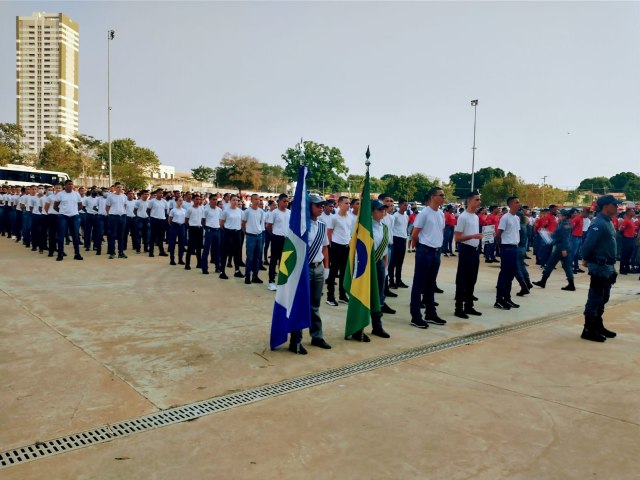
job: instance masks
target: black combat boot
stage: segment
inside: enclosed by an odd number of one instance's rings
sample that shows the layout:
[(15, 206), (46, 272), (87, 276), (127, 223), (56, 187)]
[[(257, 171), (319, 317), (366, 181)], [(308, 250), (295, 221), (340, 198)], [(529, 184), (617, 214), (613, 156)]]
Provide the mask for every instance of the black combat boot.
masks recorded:
[(597, 317), (585, 316), (585, 321), (583, 331), (580, 338), (597, 342), (606, 342), (606, 337), (598, 331), (597, 322)]

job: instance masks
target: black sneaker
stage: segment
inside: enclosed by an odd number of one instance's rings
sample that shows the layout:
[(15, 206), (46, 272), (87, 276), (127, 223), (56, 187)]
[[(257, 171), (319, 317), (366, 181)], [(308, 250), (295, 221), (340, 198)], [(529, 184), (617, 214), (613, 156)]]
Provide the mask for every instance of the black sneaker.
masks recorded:
[(395, 282), (389, 282), (389, 288), (392, 289), (397, 289), (398, 287)]
[(126, 254), (122, 253), (118, 255), (118, 258), (121, 259), (126, 259), (128, 258)]
[(221, 274), (220, 272), (219, 278), (222, 279), (229, 279), (229, 278), (223, 271)]
[(401, 281), (400, 281), (396, 284), (397, 286), (397, 288), (409, 288), (409, 286), (405, 284)]
[(319, 347), (325, 349), (332, 349), (331, 345), (326, 342), (323, 338), (312, 338), (311, 341), (311, 345)]
[(435, 291), (435, 293), (441, 294), (445, 292), (441, 289), (437, 287), (436, 287), (434, 291)]
[(177, 265), (175, 261), (176, 260), (170, 260), (170, 265), (173, 266)]
[(469, 307), (464, 310), (464, 313), (468, 315), (476, 316), (480, 316), (483, 314), (472, 307)]
[(209, 275), (209, 271), (207, 270), (202, 270), (202, 273), (206, 275)]
[(234, 274), (234, 277), (237, 278), (244, 278), (244, 275), (238, 270), (236, 270)]
[(464, 319), (468, 319), (469, 317), (464, 311), (460, 310), (455, 310), (454, 312), (454, 316)]
[(435, 316), (431, 316), (425, 317), (425, 321), (428, 323), (432, 323), (438, 325), (445, 325), (447, 322), (436, 314)]
[(166, 257), (169, 255), (165, 252), (160, 252), (159, 255), (161, 257)]
[(354, 340), (366, 343), (370, 343), (370, 338), (363, 332), (359, 332), (354, 334), (347, 338)]
[(246, 284), (251, 284), (251, 280), (250, 277), (245, 277), (244, 282)]
[(510, 310), (512, 308), (508, 304), (502, 301), (497, 301), (494, 303), (494, 307), (498, 309), (506, 310)]
[(349, 304), (349, 298), (346, 296), (339, 296), (339, 303)]
[(396, 314), (396, 310), (395, 310), (390, 307), (385, 303), (383, 303), (381, 307), (381, 312), (383, 313), (392, 314)]
[(262, 271), (267, 271), (267, 268), (263, 265), (259, 267), (259, 270)]
[(185, 270), (191, 270), (191, 266), (188, 264), (185, 265)]
[(63, 256), (59, 255), (58, 255), (56, 259), (56, 261), (61, 261), (65, 258)]
[(326, 300), (326, 304), (327, 304), (331, 306), (338, 306), (338, 303), (334, 300), (336, 299), (331, 298)]
[(425, 329), (429, 327), (427, 323), (422, 319), (412, 319), (410, 323), (410, 325), (411, 325), (418, 328)]
[(251, 280), (252, 283), (261, 284), (265, 283), (257, 276), (253, 276)]
[(390, 290), (385, 290), (385, 296), (392, 298), (398, 297), (398, 294), (395, 293)]
[(79, 260), (79, 261), (83, 260), (83, 257), (79, 254), (74, 255), (74, 260)]
[(110, 259), (114, 259), (116, 258), (114, 254), (109, 254), (108, 258)]
[(377, 327), (379, 328), (373, 328), (371, 334), (382, 338), (390, 338), (390, 334), (389, 334), (381, 327)]
[(512, 308), (518, 308), (521, 306), (515, 303), (510, 299), (508, 300), (504, 300), (504, 302)]

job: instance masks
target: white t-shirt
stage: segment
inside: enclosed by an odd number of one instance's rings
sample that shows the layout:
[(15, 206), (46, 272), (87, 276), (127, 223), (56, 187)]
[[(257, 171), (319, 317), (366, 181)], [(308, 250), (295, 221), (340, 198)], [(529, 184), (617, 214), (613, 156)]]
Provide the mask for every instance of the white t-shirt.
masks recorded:
[(108, 212), (109, 215), (126, 215), (126, 206), (127, 198), (124, 193), (120, 194), (110, 193), (106, 201), (106, 206), (109, 206), (110, 208)]
[(60, 202), (59, 205), (59, 214), (67, 216), (74, 216), (79, 214), (78, 209), (78, 204), (81, 203), (81, 197), (79, 193), (74, 191), (68, 193), (64, 190), (59, 192), (55, 195), (53, 200), (56, 202)]
[(189, 227), (202, 227), (203, 210), (202, 206), (195, 207), (191, 205), (186, 211), (186, 216), (189, 220)]
[(101, 215), (107, 215), (106, 208), (106, 199), (103, 195), (98, 198), (97, 204), (98, 208), (98, 214)]
[(167, 203), (165, 199), (160, 199), (154, 198), (149, 201), (150, 217), (155, 219), (166, 220)]
[[(310, 227), (308, 235), (308, 245), (312, 245), (314, 243), (318, 230), (317, 221), (310, 220)], [(316, 263), (321, 262), (324, 258), (323, 250), (324, 249), (320, 248), (314, 258), (310, 259), (310, 263)], [(330, 245), (329, 244), (326, 227), (325, 232), (322, 243), (322, 247)]]
[(205, 205), (203, 212), (203, 216), (205, 220), (205, 226), (212, 228), (220, 228), (220, 218), (222, 210), (216, 206), (216, 207), (211, 208), (210, 205)]
[(97, 215), (98, 213), (96, 209), (93, 208), (96, 207), (97, 209), (98, 203), (98, 198), (96, 197), (85, 197), (83, 200), (83, 204), (85, 209), (87, 213), (93, 215)]
[(31, 206), (33, 207), (32, 214), (37, 215), (41, 215), (41, 208), (45, 208), (43, 203), (44, 199), (44, 196), (40, 196), (40, 197), (36, 195), (37, 196), (31, 197)]
[(184, 224), (185, 222), (186, 215), (186, 211), (183, 207), (177, 208), (177, 207), (170, 210), (169, 215), (171, 218), (172, 223), (180, 224)]
[(333, 215), (329, 214), (327, 214), (323, 211), (321, 215), (319, 216), (318, 220), (326, 224), (329, 229), (331, 224), (330, 222), (330, 218), (331, 219)]
[(57, 215), (59, 214), (53, 207), (55, 195), (52, 195), (54, 194), (44, 197), (45, 198), (45, 202), (43, 208), (43, 213), (45, 213), (47, 204), (49, 205), (48, 210), (47, 215)]
[(332, 230), (331, 238), (331, 242), (342, 245), (348, 245), (350, 241), (353, 228), (353, 224), (349, 215), (344, 215), (336, 214), (330, 216), (327, 224), (327, 228)]
[(501, 235), (501, 243), (504, 245), (518, 245), (520, 238), (520, 221), (518, 217), (507, 212), (502, 216), (500, 220), (498, 229), (503, 231)]
[[(474, 213), (469, 213), (465, 211), (458, 216), (457, 224), (454, 229), (455, 232), (460, 232), (464, 235), (474, 235), (479, 233), (479, 220), (478, 216)], [(480, 240), (476, 239), (469, 239), (461, 242), (476, 248), (479, 244)]]
[(135, 202), (135, 208), (137, 209), (136, 213), (136, 217), (145, 219), (150, 217), (149, 216), (146, 211), (149, 207), (149, 200), (144, 201), (140, 199)]
[(242, 212), (242, 221), (246, 222), (245, 229), (245, 233), (256, 235), (262, 233), (264, 226), (264, 220), (265, 212), (260, 209), (254, 209), (250, 207)]
[(397, 237), (406, 239), (408, 235), (407, 231), (408, 229), (408, 216), (406, 213), (402, 214), (398, 211), (393, 214), (394, 221), (393, 223), (393, 227), (391, 230), (393, 237)]
[(226, 230), (241, 230), (242, 211), (238, 208), (228, 208), (224, 209), (219, 219), (225, 221), (224, 228)]
[(422, 229), (419, 233), (418, 238), (419, 243), (434, 248), (441, 248), (443, 243), (443, 232), (445, 224), (444, 213), (440, 210), (434, 210), (429, 206), (427, 206), (417, 215), (414, 224), (414, 228), (418, 228)]
[(591, 223), (591, 219), (589, 218), (583, 218), (583, 233), (587, 231), (589, 228)]
[(272, 232), (274, 235), (285, 236), (288, 230), (291, 212), (287, 209), (283, 210), (277, 209), (272, 212), (266, 213), (271, 217), (265, 222), (272, 224)]
[(133, 218), (136, 216), (134, 212), (135, 207), (136, 209), (137, 200), (126, 200), (125, 205), (126, 211), (126, 215), (129, 217)]

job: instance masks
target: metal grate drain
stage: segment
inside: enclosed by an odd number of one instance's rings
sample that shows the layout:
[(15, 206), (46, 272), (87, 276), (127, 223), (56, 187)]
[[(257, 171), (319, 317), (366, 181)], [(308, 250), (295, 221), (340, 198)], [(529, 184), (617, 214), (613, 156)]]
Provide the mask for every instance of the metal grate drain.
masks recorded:
[(268, 398), (327, 383), (353, 375), (392, 365), (414, 358), (540, 324), (547, 323), (571, 314), (571, 312), (563, 312), (562, 314), (530, 320), (449, 339), (397, 353), (390, 354), (337, 368), (242, 391), (146, 415), (130, 420), (114, 423), (94, 429), (27, 446), (0, 452), (0, 469), (109, 441), (115, 439), (177, 423), (193, 420), (203, 416), (249, 404)]

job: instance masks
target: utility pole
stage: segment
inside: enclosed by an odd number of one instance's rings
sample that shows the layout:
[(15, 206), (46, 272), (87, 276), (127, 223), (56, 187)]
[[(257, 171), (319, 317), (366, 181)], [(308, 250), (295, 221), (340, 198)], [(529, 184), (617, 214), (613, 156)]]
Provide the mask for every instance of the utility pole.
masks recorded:
[(542, 193), (542, 206), (544, 209), (545, 204), (544, 197), (545, 199), (546, 181), (547, 176), (546, 175), (542, 177), (543, 182)]

